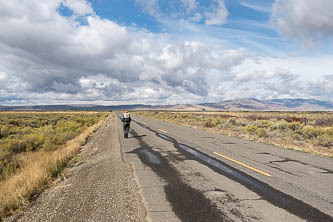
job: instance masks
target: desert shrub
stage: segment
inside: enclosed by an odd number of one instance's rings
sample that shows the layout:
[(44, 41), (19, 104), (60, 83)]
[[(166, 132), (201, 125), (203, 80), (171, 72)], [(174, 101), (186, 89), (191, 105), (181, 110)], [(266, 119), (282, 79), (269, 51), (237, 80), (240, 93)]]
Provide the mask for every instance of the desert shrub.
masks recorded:
[(288, 129), (289, 127), (289, 125), (287, 121), (282, 119), (282, 120), (276, 122), (272, 122), (272, 123), (269, 129), (273, 131), (273, 130), (277, 130), (284, 131)]
[(204, 122), (204, 127), (206, 127), (211, 128), (217, 126), (213, 123), (212, 119), (209, 119)]
[(220, 117), (215, 117), (217, 118), (213, 118), (212, 121), (214, 126), (218, 126), (217, 125), (221, 124), (222, 120), (223, 121)]
[(289, 123), (288, 125), (290, 129), (294, 131), (298, 131), (303, 128), (304, 124), (297, 122), (291, 122), (293, 123)]
[(252, 125), (248, 125), (245, 130), (249, 133), (252, 134), (256, 132), (257, 128), (257, 127), (251, 124)]
[(232, 117), (236, 117), (235, 116), (228, 114), (221, 114), (217, 116), (219, 116), (219, 117), (224, 119), (228, 119)]
[(268, 135), (266, 131), (262, 128), (258, 128), (255, 130), (255, 134), (260, 137), (263, 138), (269, 137), (268, 136)]
[(324, 129), (324, 134), (325, 134), (331, 137), (333, 142), (333, 127), (332, 127), (330, 128), (329, 128), (325, 130)]
[(227, 122), (232, 125), (236, 125), (237, 121), (235, 117), (230, 117), (232, 118), (229, 118)]
[(249, 119), (247, 120), (254, 121), (259, 119), (263, 119), (259, 117), (259, 116), (255, 114), (251, 114), (246, 116), (243, 118)]
[(260, 128), (270, 128), (272, 126), (272, 122), (271, 122), (268, 120), (259, 120), (261, 121), (256, 121), (256, 126)]
[(308, 125), (306, 126), (305, 126), (299, 131), (303, 138), (307, 139), (311, 139), (317, 137), (319, 134), (318, 130), (317, 130), (312, 126)]
[(203, 121), (203, 120), (202, 116), (197, 116), (194, 120), (194, 121), (199, 123)]
[(0, 127), (0, 138), (5, 137), (9, 135), (10, 135), (10, 130), (8, 126), (4, 125)]
[(306, 124), (308, 123), (309, 119), (305, 117), (301, 117), (293, 116), (291, 118), (291, 122), (296, 122)]
[(13, 174), (16, 170), (20, 168), (20, 166), (19, 162), (16, 158), (12, 157), (7, 157), (7, 159), (4, 159), (0, 160), (0, 180), (2, 180), (8, 175), (9, 175)]
[(26, 150), (24, 151), (33, 151), (37, 150), (42, 146), (45, 141), (45, 137), (41, 134), (29, 134), (24, 137), (24, 141), (26, 141)]
[(174, 119), (178, 116), (175, 114), (166, 114), (167, 118), (170, 119)]
[(297, 133), (292, 133), (291, 136), (292, 139), (298, 141), (302, 141), (303, 139), (301, 135)]
[(323, 134), (324, 135), (320, 135), (318, 138), (317, 144), (320, 145), (321, 145), (325, 147), (333, 147), (333, 136), (331, 136), (327, 134)]
[(27, 145), (25, 141), (18, 139), (13, 139), (7, 142), (7, 143), (3, 145), (3, 149), (6, 150), (11, 153), (16, 153), (25, 152), (26, 150)]
[(314, 125), (317, 126), (329, 126), (333, 127), (333, 116), (329, 116), (331, 117), (323, 117), (316, 119)]
[(188, 118), (188, 114), (184, 113), (183, 113), (179, 115), (179, 118), (186, 119), (184, 118)]

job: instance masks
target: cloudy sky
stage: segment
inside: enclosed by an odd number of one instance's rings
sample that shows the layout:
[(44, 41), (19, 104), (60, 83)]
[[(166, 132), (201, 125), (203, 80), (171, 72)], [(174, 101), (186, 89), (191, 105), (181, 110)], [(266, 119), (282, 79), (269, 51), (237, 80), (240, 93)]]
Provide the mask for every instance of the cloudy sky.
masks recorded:
[(134, 0), (0, 0), (0, 105), (41, 104), (164, 104), (215, 102), (224, 100), (250, 97), (260, 99), (287, 98), (309, 98), (333, 101), (333, 1), (327, 0)]

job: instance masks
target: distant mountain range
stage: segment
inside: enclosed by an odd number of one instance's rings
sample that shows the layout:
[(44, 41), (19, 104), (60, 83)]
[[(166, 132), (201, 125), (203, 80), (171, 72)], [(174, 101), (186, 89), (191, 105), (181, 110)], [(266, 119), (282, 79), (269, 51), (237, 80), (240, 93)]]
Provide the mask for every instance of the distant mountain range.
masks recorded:
[(131, 105), (108, 106), (96, 105), (42, 105), (20, 106), (0, 106), (0, 110), (5, 111), (20, 111), (31, 110), (36, 111), (41, 110), (45, 111), (50, 110), (58, 111), (65, 110), (100, 110), (102, 111), (109, 110), (158, 110), (199, 111), (204, 110), (208, 111), (219, 110), (243, 110), (278, 111), (333, 111), (333, 102), (315, 100), (313, 99), (284, 99), (262, 100), (251, 98), (244, 99), (239, 99), (223, 101), (218, 103), (189, 104), (169, 105), (155, 105), (157, 106), (139, 104)]

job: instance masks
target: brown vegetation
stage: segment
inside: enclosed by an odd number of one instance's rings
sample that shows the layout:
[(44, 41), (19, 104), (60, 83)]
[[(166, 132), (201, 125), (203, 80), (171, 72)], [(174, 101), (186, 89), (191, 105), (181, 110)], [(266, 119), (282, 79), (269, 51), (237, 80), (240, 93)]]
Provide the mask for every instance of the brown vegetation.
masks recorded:
[(184, 125), (192, 127), (199, 128), (231, 136), (235, 136), (264, 143), (273, 144), (278, 146), (307, 152), (326, 156), (333, 157), (333, 112), (257, 112), (253, 111), (249, 112), (156, 112), (148, 111), (146, 112), (137, 112), (137, 114), (146, 117)]
[(54, 176), (59, 175), (70, 158), (74, 156), (85, 142), (88, 136), (101, 125), (104, 120), (105, 114), (99, 113), (0, 113), (1, 128), (0, 139), (0, 204), (0, 218), (6, 216), (27, 203), (33, 195), (40, 191), (43, 187), (49, 183)]

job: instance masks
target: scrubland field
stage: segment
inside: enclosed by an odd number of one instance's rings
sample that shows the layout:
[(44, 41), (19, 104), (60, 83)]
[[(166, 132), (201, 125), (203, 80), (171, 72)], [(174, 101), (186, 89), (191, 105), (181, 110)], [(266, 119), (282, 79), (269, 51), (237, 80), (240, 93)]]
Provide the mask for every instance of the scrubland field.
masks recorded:
[(81, 146), (86, 142), (88, 135), (98, 128), (106, 116), (106, 113), (90, 112), (0, 112), (0, 219), (5, 216), (11, 213), (16, 209), (23, 206), (28, 202), (30, 198), (48, 184), (53, 177), (59, 175), (62, 171), (69, 159), (73, 158)]
[(145, 117), (188, 126), (203, 129), (214, 132), (242, 138), (255, 141), (276, 145), (282, 147), (326, 156), (333, 157), (333, 112), (257, 112), (253, 111), (245, 112), (165, 112), (143, 111), (135, 114)]

